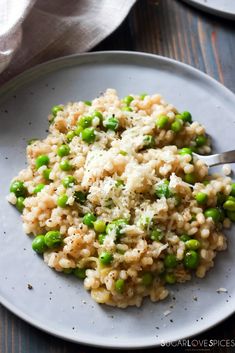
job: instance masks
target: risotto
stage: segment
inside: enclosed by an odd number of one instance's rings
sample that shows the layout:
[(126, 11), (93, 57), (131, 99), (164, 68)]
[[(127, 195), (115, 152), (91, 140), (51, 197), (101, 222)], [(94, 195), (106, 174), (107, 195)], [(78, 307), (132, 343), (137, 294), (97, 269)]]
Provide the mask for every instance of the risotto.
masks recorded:
[(155, 302), (167, 298), (169, 285), (190, 280), (193, 275), (202, 278), (213, 265), (217, 251), (226, 250), (226, 238), (222, 231), (235, 221), (235, 187), (230, 178), (222, 175), (209, 175), (207, 166), (192, 155), (194, 151), (200, 154), (211, 153), (210, 142), (204, 127), (193, 119), (189, 112), (179, 112), (159, 95), (131, 95), (119, 100), (115, 89), (109, 89), (92, 101), (70, 103), (53, 107), (49, 119), (50, 126), (48, 136), (43, 140), (31, 140), (27, 147), (28, 167), (20, 172), (12, 181), (8, 201), (16, 206), (21, 213), (25, 233), (34, 235), (32, 249), (42, 255), (46, 263), (57, 271), (76, 276), (84, 282), (84, 287), (91, 292), (92, 298), (97, 302), (124, 308), (131, 305), (140, 306), (145, 296)]

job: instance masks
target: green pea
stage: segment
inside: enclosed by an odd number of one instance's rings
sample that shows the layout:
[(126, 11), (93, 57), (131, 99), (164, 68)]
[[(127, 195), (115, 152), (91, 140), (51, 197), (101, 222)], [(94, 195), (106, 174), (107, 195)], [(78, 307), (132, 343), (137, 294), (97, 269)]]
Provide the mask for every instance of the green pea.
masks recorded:
[(151, 272), (147, 272), (142, 275), (141, 283), (145, 286), (150, 286), (152, 284), (153, 280), (153, 274)]
[(27, 193), (27, 189), (24, 184), (23, 181), (17, 180), (16, 180), (12, 182), (10, 186), (10, 192), (13, 192), (14, 193), (16, 197), (21, 197), (19, 196), (25, 197)]
[(214, 222), (219, 222), (221, 218), (221, 214), (218, 208), (209, 208), (205, 210), (204, 214), (206, 218), (212, 217), (210, 218), (212, 218)]
[(80, 118), (78, 122), (79, 125), (84, 129), (90, 127), (92, 124), (92, 120), (93, 120), (92, 116), (84, 116)]
[(84, 105), (91, 106), (92, 104), (92, 102), (87, 100), (83, 102), (86, 104)]
[(102, 252), (99, 257), (99, 260), (102, 265), (109, 265), (113, 260), (113, 256), (110, 252), (104, 251), (106, 252)]
[(68, 160), (63, 160), (59, 163), (61, 164), (59, 165), (61, 170), (65, 171), (69, 171), (73, 169), (73, 167), (69, 162)]
[(70, 147), (68, 145), (64, 144), (60, 146), (57, 151), (57, 155), (60, 157), (63, 157), (69, 155), (70, 151)]
[(122, 156), (126, 156), (128, 153), (126, 151), (120, 150), (119, 154), (124, 155)]
[(115, 130), (117, 130), (119, 126), (119, 122), (117, 118), (113, 117), (110, 118), (106, 119), (108, 120), (105, 120), (104, 124), (106, 129), (109, 130), (117, 131)]
[(51, 114), (52, 113), (55, 118), (56, 116), (59, 111), (63, 111), (63, 107), (62, 107), (58, 105), (54, 106), (53, 106), (51, 110)]
[(101, 233), (105, 232), (106, 228), (106, 224), (103, 220), (99, 219), (95, 221), (93, 225), (94, 225), (94, 229), (97, 233)]
[(75, 183), (76, 185), (76, 180), (73, 176), (69, 175), (67, 175), (62, 181), (63, 186), (66, 188), (72, 187)]
[(66, 135), (66, 138), (68, 142), (71, 142), (72, 140), (75, 136), (75, 131), (71, 131), (73, 130), (69, 131)]
[(131, 112), (134, 110), (132, 108), (128, 106), (124, 106), (122, 109), (123, 111), (127, 111)]
[(122, 279), (118, 279), (117, 281), (116, 279), (115, 285), (115, 289), (118, 293), (122, 294), (124, 291), (125, 285), (125, 281)]
[(101, 122), (103, 119), (103, 114), (102, 113), (98, 111), (94, 111), (92, 114), (93, 119), (94, 117), (98, 117), (100, 120)]
[(235, 201), (231, 200), (228, 199), (223, 205), (223, 208), (226, 210), (231, 211), (235, 211)]
[(230, 195), (227, 197), (227, 201), (228, 200), (235, 202), (235, 197)]
[(42, 191), (42, 190), (45, 186), (45, 184), (41, 183), (39, 184), (34, 188), (33, 193), (34, 194), (36, 194)]
[(135, 98), (129, 95), (123, 98), (123, 101), (128, 107), (130, 104), (134, 99)]
[(95, 222), (97, 218), (96, 217), (93, 213), (88, 213), (84, 215), (83, 219), (83, 223), (89, 227), (92, 228), (94, 227), (94, 222)]
[(22, 213), (25, 206), (24, 207), (24, 202), (25, 198), (21, 196), (19, 198), (18, 196), (16, 203), (16, 207), (18, 210), (18, 211)]
[(184, 242), (186, 242), (192, 238), (190, 236), (186, 234), (183, 234), (180, 236), (180, 240)]
[(200, 192), (196, 194), (195, 198), (196, 200), (199, 205), (202, 205), (206, 203), (208, 199), (208, 195), (207, 194), (203, 192)]
[(175, 284), (176, 280), (175, 275), (172, 273), (166, 273), (164, 277), (165, 282), (168, 284)]
[(180, 155), (188, 155), (188, 154), (192, 156), (193, 151), (192, 150), (192, 149), (188, 147), (185, 147), (179, 150), (179, 152)]
[(146, 148), (153, 148), (155, 145), (155, 140), (153, 136), (151, 135), (146, 135), (144, 138), (143, 143), (143, 147)]
[(35, 164), (37, 169), (38, 169), (42, 166), (44, 165), (48, 165), (49, 163), (49, 157), (46, 155), (39, 155), (36, 159)]
[(45, 170), (44, 168), (42, 175), (43, 173), (43, 177), (47, 180), (50, 180), (50, 176), (51, 170), (50, 168), (46, 168)]
[(83, 130), (82, 126), (77, 126), (77, 127), (74, 131), (75, 136), (80, 136)]
[(192, 250), (196, 250), (200, 248), (200, 242), (198, 240), (194, 239), (191, 239), (185, 242), (185, 244), (187, 249)]
[(233, 211), (227, 211), (227, 217), (233, 222), (235, 222), (235, 212)]
[(107, 234), (114, 233), (116, 234), (118, 230), (118, 229), (117, 225), (111, 222), (112, 223), (109, 223), (106, 227), (106, 232)]
[(187, 173), (189, 174), (185, 174), (184, 177), (184, 181), (187, 183), (191, 184), (195, 184), (196, 180), (196, 177), (194, 173)]
[(79, 267), (76, 268), (73, 270), (73, 274), (80, 279), (85, 279), (86, 277), (86, 268), (77, 268)]
[(84, 204), (86, 200), (87, 196), (84, 192), (80, 191), (75, 191), (74, 194), (74, 198), (77, 203)]
[(61, 195), (60, 195), (57, 200), (57, 205), (62, 208), (65, 208), (67, 206), (68, 196), (65, 194)]
[(62, 237), (59, 231), (48, 231), (45, 235), (45, 244), (50, 248), (54, 248), (61, 245), (62, 243)]
[(232, 183), (231, 188), (232, 186), (232, 189), (230, 195), (235, 197), (235, 183)]
[(104, 242), (104, 240), (107, 234), (99, 234), (98, 237), (98, 241), (101, 246)]
[(94, 142), (96, 137), (94, 128), (87, 128), (85, 129), (81, 132), (81, 134), (82, 140), (88, 143), (89, 144)]
[(167, 254), (164, 259), (164, 264), (166, 268), (173, 268), (177, 266), (177, 260), (175, 255), (173, 254)]
[(171, 130), (176, 133), (180, 132), (183, 126), (183, 125), (180, 119), (176, 120), (171, 124)]
[(191, 250), (187, 251), (184, 257), (184, 258), (183, 262), (185, 267), (188, 269), (196, 269), (198, 267), (199, 261), (199, 254), (194, 250)]
[(160, 115), (157, 120), (156, 123), (156, 127), (158, 127), (160, 129), (164, 129), (167, 125), (169, 121), (169, 120), (168, 116), (164, 115)]
[(150, 235), (150, 239), (153, 241), (159, 241), (157, 242), (161, 241), (164, 236), (163, 232), (161, 231), (163, 230), (158, 229), (154, 229), (156, 230), (151, 231)]
[(196, 137), (195, 141), (197, 146), (200, 147), (206, 144), (207, 142), (207, 137), (203, 135), (200, 135)]
[(32, 242), (32, 249), (36, 252), (40, 254), (44, 253), (47, 249), (47, 246), (45, 242), (45, 236), (43, 235), (39, 235), (35, 237)]
[(172, 194), (170, 190), (168, 185), (169, 183), (170, 182), (166, 181), (158, 185), (157, 186), (155, 191), (155, 195), (159, 198), (163, 198), (162, 197), (168, 198), (172, 196)]
[(185, 122), (193, 123), (192, 122), (192, 116), (190, 112), (186, 111), (182, 112), (180, 115), (180, 119), (181, 119)]

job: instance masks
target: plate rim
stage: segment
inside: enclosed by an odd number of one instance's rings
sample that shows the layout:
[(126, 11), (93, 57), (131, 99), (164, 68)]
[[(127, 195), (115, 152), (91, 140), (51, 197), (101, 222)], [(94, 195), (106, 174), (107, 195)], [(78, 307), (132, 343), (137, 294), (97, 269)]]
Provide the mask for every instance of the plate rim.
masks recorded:
[[(40, 74), (36, 78), (41, 77), (50, 72), (58, 71), (60, 69), (68, 67), (66, 63), (72, 61), (76, 61), (70, 66), (82, 65), (86, 62), (86, 58), (93, 58), (93, 62), (97, 62), (96, 58), (103, 57), (106, 61), (109, 56), (130, 57), (151, 58), (157, 62), (165, 62), (165, 63), (180, 67), (185, 71), (193, 73), (219, 89), (224, 91), (225, 94), (235, 101), (235, 94), (221, 83), (207, 74), (192, 66), (176, 60), (163, 56), (137, 51), (96, 51), (88, 53), (74, 54), (53, 59), (37, 65), (24, 71), (4, 84), (0, 88), (0, 105), (9, 94), (14, 90), (36, 79), (34, 75)], [(29, 324), (44, 332), (65, 340), (78, 344), (83, 344), (89, 346), (103, 348), (126, 349), (130, 349), (153, 348), (161, 345), (161, 342), (136, 344), (132, 342), (130, 344), (126, 343), (111, 342), (105, 343), (103, 338), (102, 342), (92, 342), (88, 339), (81, 337), (76, 338), (68, 333), (59, 333), (51, 327), (45, 327), (34, 319), (30, 318), (30, 316), (6, 299), (0, 294), (0, 303), (12, 313)], [(235, 305), (233, 309), (221, 317), (217, 321), (198, 330), (191, 334), (184, 336), (180, 336), (176, 339), (173, 340), (169, 339), (169, 342), (174, 342), (201, 334), (201, 333), (214, 327), (235, 313)], [(63, 65), (57, 68), (56, 63)], [(52, 69), (47, 72), (51, 67)], [(87, 62), (92, 62), (92, 60)]]
[(221, 17), (227, 19), (231, 20), (235, 20), (235, 12), (231, 12), (225, 11), (209, 6), (208, 5), (207, 3), (203, 4), (204, 3), (198, 3), (197, 0), (181, 0), (184, 2), (202, 11), (204, 11), (207, 13)]

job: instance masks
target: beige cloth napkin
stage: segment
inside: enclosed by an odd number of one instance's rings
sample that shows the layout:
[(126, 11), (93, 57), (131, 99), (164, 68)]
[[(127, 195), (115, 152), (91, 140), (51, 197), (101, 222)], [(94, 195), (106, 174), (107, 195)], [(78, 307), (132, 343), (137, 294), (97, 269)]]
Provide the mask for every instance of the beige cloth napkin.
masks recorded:
[(117, 28), (127, 15), (136, 0), (0, 0), (0, 72), (5, 70), (0, 76), (0, 83), (4, 82), (15, 75), (27, 68), (43, 61), (64, 55), (82, 52), (89, 50), (97, 44)]

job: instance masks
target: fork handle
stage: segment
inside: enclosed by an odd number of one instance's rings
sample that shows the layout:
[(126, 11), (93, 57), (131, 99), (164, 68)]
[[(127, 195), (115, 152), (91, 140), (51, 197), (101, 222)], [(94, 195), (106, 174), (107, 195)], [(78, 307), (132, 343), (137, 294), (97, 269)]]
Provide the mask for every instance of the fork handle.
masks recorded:
[(224, 153), (210, 155), (206, 156), (198, 155), (193, 153), (194, 156), (202, 160), (203, 161), (210, 167), (222, 164), (231, 163), (235, 163), (235, 150), (231, 150), (233, 151), (222, 152)]

